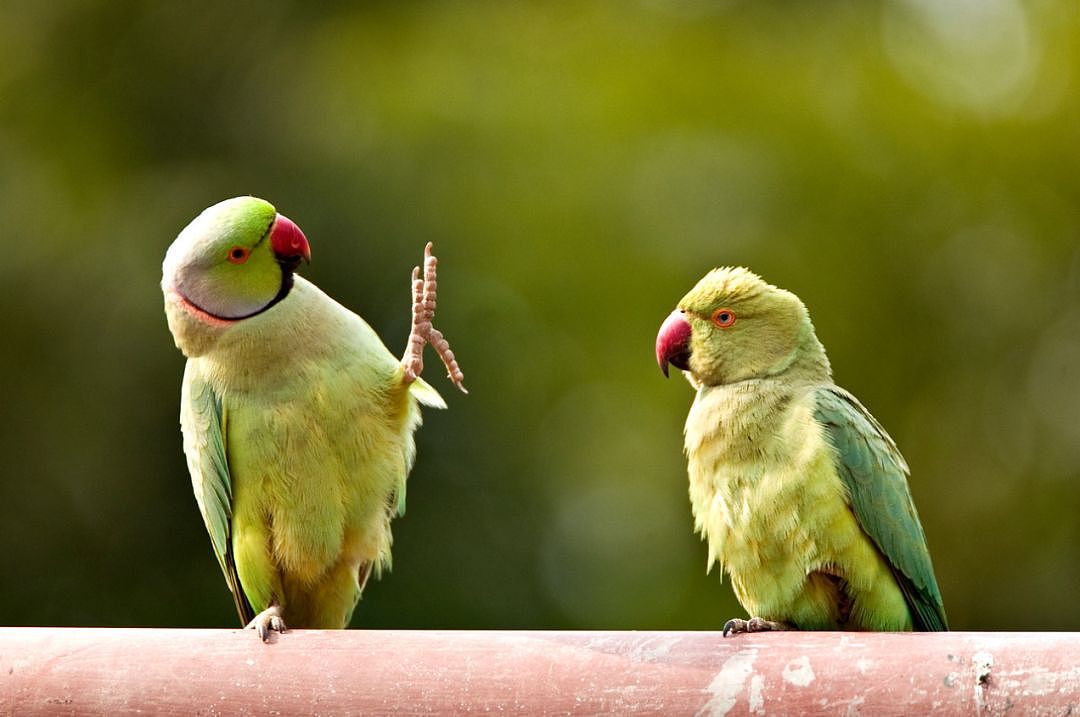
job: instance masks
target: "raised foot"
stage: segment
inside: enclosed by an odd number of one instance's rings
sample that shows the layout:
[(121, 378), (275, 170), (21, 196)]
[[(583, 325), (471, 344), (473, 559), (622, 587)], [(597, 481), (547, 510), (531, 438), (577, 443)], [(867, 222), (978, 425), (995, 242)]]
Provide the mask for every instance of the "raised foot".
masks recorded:
[(726, 622), (723, 629), (723, 637), (743, 633), (792, 630), (792, 628), (784, 623), (769, 621), (759, 617), (752, 617), (750, 620), (732, 619)]
[(425, 345), (430, 344), (437, 352), (447, 369), (450, 380), (464, 393), (469, 393), (463, 385), (463, 374), (447, 341), (439, 330), (435, 329), (432, 323), (435, 314), (437, 286), (437, 258), (432, 255), (432, 243), (428, 241), (424, 253), (423, 278), (420, 277), (420, 267), (414, 268), (412, 274), (413, 297), (412, 310), (412, 325), (406, 350), (402, 360), (406, 382), (411, 383), (419, 377), (423, 369), (423, 350)]
[(281, 615), (281, 606), (273, 605), (255, 616), (255, 618), (245, 626), (245, 629), (254, 629), (263, 642), (267, 642), (271, 631), (275, 631), (279, 633), (284, 633), (287, 628)]

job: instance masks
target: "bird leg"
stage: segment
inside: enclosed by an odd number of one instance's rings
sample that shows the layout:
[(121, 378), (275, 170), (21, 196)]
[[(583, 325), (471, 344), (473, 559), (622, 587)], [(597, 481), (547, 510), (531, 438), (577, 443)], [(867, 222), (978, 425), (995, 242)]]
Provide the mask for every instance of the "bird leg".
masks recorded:
[(253, 620), (246, 625), (244, 629), (254, 629), (257, 633), (263, 642), (268, 642), (270, 631), (275, 631), (283, 634), (287, 629), (281, 614), (282, 610), (280, 606), (276, 605), (272, 605), (256, 615)]
[(784, 623), (769, 621), (759, 617), (752, 617), (750, 620), (732, 619), (726, 622), (723, 629), (723, 637), (743, 633), (748, 633), (770, 631), (783, 631), (795, 629)]
[(423, 275), (421, 279), (419, 267), (414, 268), (412, 274), (413, 301), (412, 306), (412, 323), (407, 345), (402, 361), (406, 383), (411, 383), (419, 377), (423, 369), (423, 349), (426, 344), (430, 344), (437, 352), (447, 369), (449, 378), (462, 392), (468, 393), (463, 384), (463, 374), (447, 341), (439, 330), (432, 326), (436, 305), (437, 278), (436, 274), (437, 260), (432, 254), (432, 243), (428, 241), (424, 253)]

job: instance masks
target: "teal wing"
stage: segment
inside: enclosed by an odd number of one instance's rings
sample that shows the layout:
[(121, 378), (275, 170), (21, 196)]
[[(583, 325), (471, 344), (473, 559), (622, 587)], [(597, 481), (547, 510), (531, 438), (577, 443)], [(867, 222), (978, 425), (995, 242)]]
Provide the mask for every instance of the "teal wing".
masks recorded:
[(948, 630), (947, 621), (924, 535), (907, 483), (908, 467), (894, 442), (869, 412), (854, 396), (835, 386), (819, 388), (815, 395), (815, 417), (825, 427), (828, 439), (835, 451), (838, 473), (849, 493), (853, 511), (859, 523), (890, 564), (911, 611), (915, 630), (932, 631)]
[(233, 555), (231, 534), (232, 510), (232, 485), (226, 449), (226, 420), (222, 400), (205, 380), (199, 377), (189, 361), (185, 374), (181, 400), (181, 422), (184, 438), (184, 448), (196, 499), (211, 539), (212, 546), (233, 597), (242, 624), (247, 624), (254, 616), (254, 612), (241, 587)]

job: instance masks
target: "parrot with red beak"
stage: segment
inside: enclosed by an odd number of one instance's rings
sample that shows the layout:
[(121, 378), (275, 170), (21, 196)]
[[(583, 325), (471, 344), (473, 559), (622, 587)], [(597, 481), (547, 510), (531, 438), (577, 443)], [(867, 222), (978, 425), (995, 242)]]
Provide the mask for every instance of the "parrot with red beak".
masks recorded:
[(946, 631), (947, 619), (923, 531), (908, 487), (909, 467), (885, 429), (853, 395), (833, 383), (830, 365), (803, 302), (796, 295), (767, 283), (746, 268), (717, 268), (700, 280), (662, 324), (656, 342), (656, 359), (666, 376), (670, 365), (682, 371), (697, 392), (684, 427), (690, 496), (696, 531), (708, 542), (709, 566), (717, 563), (730, 577), (734, 593), (751, 619), (732, 619), (724, 626), (724, 634), (782, 629), (823, 630)]
[(463, 390), (462, 374), (445, 338), (432, 326), (436, 289), (436, 260), (427, 244), (423, 273), (413, 269), (413, 327), (404, 357), (397, 360), (367, 323), (295, 272), (311, 255), (309, 243), (301, 229), (266, 201), (253, 197), (236, 197), (208, 207), (181, 231), (164, 258), (162, 286), (169, 329), (187, 361), (182, 385), (180, 415), (184, 448), (196, 500), (242, 623), (266, 641), (271, 631), (299, 628), (346, 628), (369, 576), (391, 566), (391, 519), (405, 511), (406, 479), (416, 454), (413, 435), (421, 420), (418, 404), (441, 408), (447, 406), (437, 391), (420, 378), (423, 346), (430, 343), (442, 357), (454, 384)]

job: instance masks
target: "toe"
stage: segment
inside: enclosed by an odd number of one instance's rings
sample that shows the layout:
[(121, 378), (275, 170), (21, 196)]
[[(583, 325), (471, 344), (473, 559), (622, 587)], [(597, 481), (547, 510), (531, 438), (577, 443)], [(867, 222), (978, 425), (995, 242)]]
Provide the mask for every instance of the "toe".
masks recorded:
[(723, 637), (726, 637), (748, 631), (748, 622), (738, 618), (728, 620), (723, 627)]
[(255, 630), (260, 640), (265, 643), (269, 641), (270, 633), (274, 631), (281, 633), (285, 632), (286, 626), (281, 615), (281, 608), (275, 605), (270, 607), (256, 615), (244, 628)]

